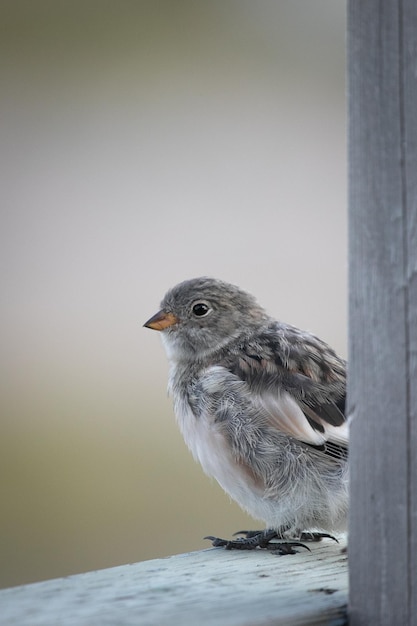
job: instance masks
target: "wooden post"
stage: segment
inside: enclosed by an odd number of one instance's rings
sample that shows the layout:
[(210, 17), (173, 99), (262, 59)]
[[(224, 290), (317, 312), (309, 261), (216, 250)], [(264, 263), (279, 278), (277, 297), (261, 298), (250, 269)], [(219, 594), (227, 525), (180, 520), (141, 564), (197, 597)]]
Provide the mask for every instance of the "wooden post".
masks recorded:
[(417, 624), (417, 2), (413, 0), (348, 0), (349, 123), (350, 189), (350, 319), (348, 400), (351, 414), (351, 503), (349, 549), (350, 581), (350, 620), (352, 625), (409, 626)]

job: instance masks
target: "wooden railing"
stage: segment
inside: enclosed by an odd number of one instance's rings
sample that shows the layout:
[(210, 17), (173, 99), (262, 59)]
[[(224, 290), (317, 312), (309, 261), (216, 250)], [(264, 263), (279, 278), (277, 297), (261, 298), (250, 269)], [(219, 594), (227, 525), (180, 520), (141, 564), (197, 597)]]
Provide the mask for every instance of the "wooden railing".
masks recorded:
[(346, 544), (326, 540), (319, 543), (309, 544), (311, 552), (302, 549), (295, 555), (277, 556), (258, 549), (252, 552), (227, 551), (217, 548), (128, 565), (7, 589), (0, 591), (0, 626), (230, 626), (281, 625), (289, 626), (314, 625), (318, 626), (346, 624), (346, 608), (348, 597), (347, 555), (342, 550)]

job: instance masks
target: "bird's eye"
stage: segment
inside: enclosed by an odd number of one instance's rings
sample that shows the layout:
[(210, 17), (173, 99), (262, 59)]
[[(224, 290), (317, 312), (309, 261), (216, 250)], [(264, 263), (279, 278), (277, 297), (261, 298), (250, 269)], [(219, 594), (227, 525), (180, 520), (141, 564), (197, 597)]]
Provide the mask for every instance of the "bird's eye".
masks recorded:
[(193, 305), (192, 310), (193, 314), (199, 317), (203, 317), (207, 315), (211, 310), (209, 306), (204, 302), (198, 302)]

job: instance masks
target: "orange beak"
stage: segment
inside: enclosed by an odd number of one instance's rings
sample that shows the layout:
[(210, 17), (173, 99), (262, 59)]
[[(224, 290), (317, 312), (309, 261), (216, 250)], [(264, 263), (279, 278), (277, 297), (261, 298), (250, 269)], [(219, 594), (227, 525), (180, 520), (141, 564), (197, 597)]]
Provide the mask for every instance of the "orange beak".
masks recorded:
[(145, 327), (159, 331), (163, 330), (177, 323), (179, 319), (174, 315), (161, 310), (149, 319), (143, 326)]

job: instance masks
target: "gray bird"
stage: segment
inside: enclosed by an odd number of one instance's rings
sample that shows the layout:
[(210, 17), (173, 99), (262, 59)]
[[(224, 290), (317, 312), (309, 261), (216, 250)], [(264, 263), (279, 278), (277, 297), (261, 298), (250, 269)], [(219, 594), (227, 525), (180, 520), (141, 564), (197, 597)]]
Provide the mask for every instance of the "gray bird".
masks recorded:
[(346, 363), (324, 342), (312, 334), (269, 317), (252, 296), (236, 286), (211, 278), (201, 277), (180, 283), (167, 293), (161, 303), (161, 309), (143, 325), (160, 332), (170, 365), (168, 390), (173, 399), (175, 414), (186, 443), (207, 474), (214, 477), (222, 487), (241, 507), (266, 524), (265, 531), (240, 531), (244, 536), (229, 541), (209, 536), (214, 545), (241, 549), (266, 548), (292, 554), (298, 541), (319, 540), (333, 532), (345, 530), (348, 506), (348, 430), (345, 415)]

